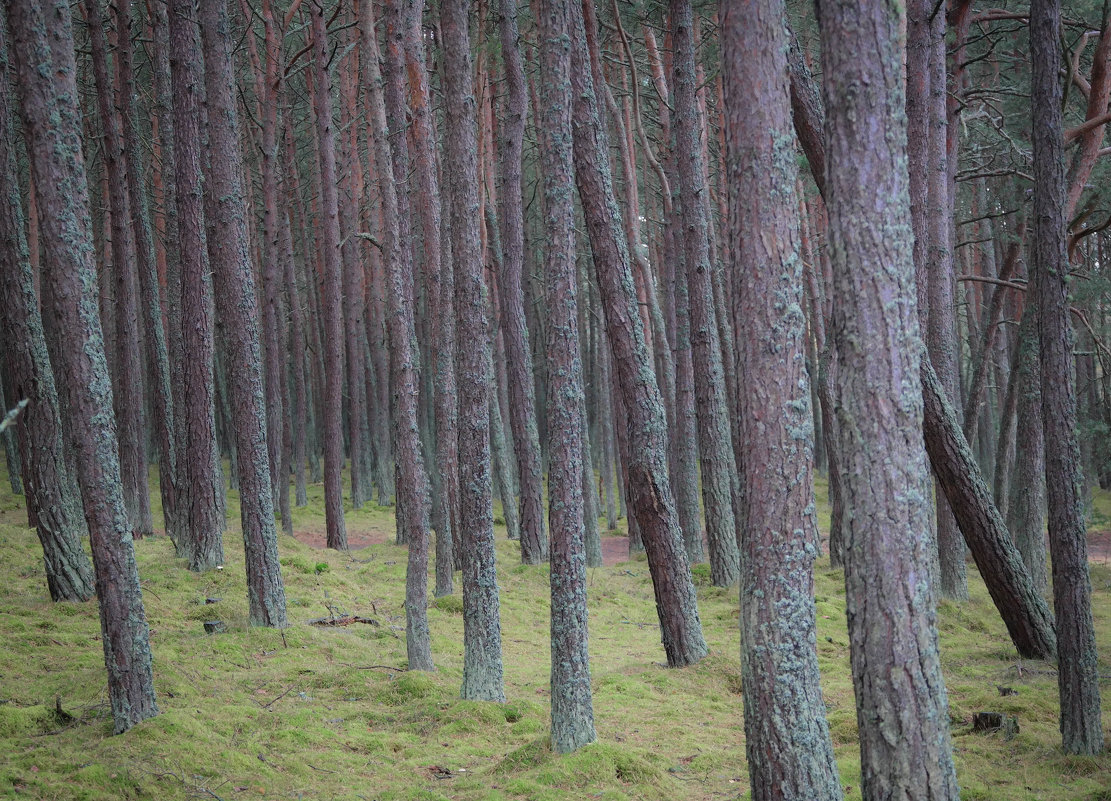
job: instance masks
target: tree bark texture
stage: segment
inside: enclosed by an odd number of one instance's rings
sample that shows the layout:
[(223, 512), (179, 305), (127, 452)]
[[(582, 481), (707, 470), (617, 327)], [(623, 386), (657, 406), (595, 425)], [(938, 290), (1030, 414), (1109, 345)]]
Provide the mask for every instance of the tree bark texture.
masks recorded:
[(344, 459), (342, 414), (344, 351), (341, 280), (342, 272), (336, 167), (336, 154), (330, 78), (327, 68), (328, 56), (323, 4), (321, 0), (310, 2), (311, 28), (314, 63), (313, 75), (314, 85), (313, 101), (317, 135), (322, 207), (321, 211), (318, 248), (323, 252), (323, 296), (325, 397), (321, 406), (324, 412), (324, 474), (327, 547), (346, 551), (348, 546), (344, 519), (342, 473)]
[(384, 94), (372, 13), (369, 2), (360, 10), (361, 62), (374, 143), (375, 163), (379, 178), (379, 192), (383, 204), (385, 264), (390, 312), (387, 323), (393, 370), (395, 453), (399, 476), (399, 504), (406, 508), (408, 554), (405, 601), (408, 666), (410, 670), (434, 670), (427, 616), (427, 587), (429, 520), (429, 483), (419, 436), (418, 413), (419, 372), (415, 324), (412, 252), (400, 235), (399, 220), (409, 215), (408, 174), (405, 122), (404, 20), (401, 0), (393, 0), (386, 8), (387, 71)]
[(1049, 536), (1057, 633), (1058, 677), (1061, 710), (1060, 725), (1065, 753), (1094, 755), (1104, 750), (1100, 706), (1099, 667), (1092, 612), (1079, 446), (1076, 433), (1077, 419), (1072, 348), (1074, 337), (1069, 318), (1065, 202), (1066, 190), (1063, 157), (1060, 67), (1060, 0), (1032, 0), (1030, 20), (1030, 38), (1032, 69), (1034, 204), (1032, 276), (1038, 309), (1038, 319)]
[(181, 466), (179, 470), (181, 526), (177, 542), (178, 555), (187, 558), (191, 570), (203, 572), (224, 563), (222, 538), (223, 526), (219, 457), (216, 441), (215, 405), (214, 340), (215, 325), (211, 278), (207, 257), (201, 165), (201, 129), (203, 93), (203, 70), (200, 61), (201, 48), (194, 4), (188, 0), (171, 0), (169, 11), (170, 66), (173, 88), (176, 206), (180, 262), (182, 362), (181, 413), (178, 417)]
[(131, 208), (139, 286), (139, 301), (142, 307), (149, 375), (153, 379), (149, 387), (154, 430), (159, 452), (159, 486), (165, 532), (173, 534), (177, 528), (177, 453), (175, 413), (168, 345), (165, 329), (157, 260), (141, 160), (142, 145), (136, 127), (138, 116), (132, 53), (129, 4), (116, 5), (118, 77), (121, 100), (121, 131), (126, 157), (127, 186)]
[(696, 91), (693, 19), (690, 0), (671, 0), (670, 9), (673, 43), (673, 97), (675, 108), (672, 122), (676, 145), (675, 157), (681, 213), (681, 246), (684, 252), (690, 317), (690, 335), (696, 402), (702, 491), (712, 584), (722, 587), (734, 585), (739, 576), (739, 557), (734, 509), (734, 490), (738, 480), (729, 421), (722, 351), (713, 292), (713, 269), (710, 258), (708, 188), (706, 184)]
[(434, 123), (430, 105), (428, 74), (425, 62), (422, 29), (423, 0), (410, 0), (404, 8), (405, 60), (409, 83), (409, 108), (412, 118), (410, 134), (417, 202), (415, 206), (423, 245), (423, 267), (430, 294), (429, 302), (432, 321), (433, 358), (429, 367), (433, 372), (436, 457), (430, 468), (439, 472), (440, 512), (436, 533), (436, 596), (452, 594), (453, 588), (453, 533), (459, 530), (459, 492), (456, 379), (454, 365), (455, 344), (454, 283), (451, 259), (441, 260), (441, 251), (447, 243), (441, 232), (440, 183), (437, 171)]
[(538, 9), (540, 57), (540, 107), (536, 109), (543, 185), (546, 246), (544, 263), (546, 288), (548, 375), (547, 417), (549, 428), (549, 481), (551, 537), (551, 744), (556, 753), (567, 753), (596, 740), (589, 669), (584, 525), (596, 525), (596, 520), (584, 519), (583, 442), (585, 410), (578, 319), (578, 296), (574, 220), (574, 177), (571, 125), (570, 3), (560, 0), (541, 0)]
[[(947, 393), (946, 398), (960, 415), (960, 381), (956, 333), (952, 239), (953, 202), (949, 192), (956, 187), (949, 184), (947, 129), (946, 15), (939, 11), (933, 14), (934, 3), (930, 8), (929, 38), (928, 183), (927, 227), (929, 240), (927, 258), (929, 313), (925, 336), (929, 357)], [(940, 597), (961, 600), (968, 598), (965, 544), (945, 493), (935, 492), (936, 518)]]
[(628, 480), (632, 513), (636, 516), (649, 561), (664, 647), (669, 666), (680, 667), (699, 661), (707, 652), (697, 608), (697, 602), (668, 475), (666, 416), (640, 319), (638, 301), (620, 215), (613, 190), (605, 129), (600, 125), (598, 105), (590, 72), (581, 9), (573, 2), (571, 10), (573, 125), (575, 175), (588, 233), (616, 370), (626, 410), (629, 441)]
[(207, 95), (209, 160), (206, 190), (216, 212), (212, 223), (215, 236), (208, 241), (218, 311), (224, 326), (239, 484), (242, 535), (244, 540), (250, 624), (282, 628), (287, 625), (285, 593), (279, 562), (268, 443), (268, 437), (280, 439), (281, 430), (268, 431), (260, 336), (260, 313), (248, 247), (244, 195), (240, 177), (238, 117), (230, 45), (231, 32), (225, 0), (208, 0), (200, 5), (199, 18), (204, 45), (205, 85)]
[(131, 528), (123, 501), (111, 391), (96, 300), (96, 278), (86, 177), (80, 137), (81, 125), (69, 3), (55, 0), (13, 4), (8, 8), (25, 135), (38, 196), (44, 260), (55, 333), (65, 332), (67, 344), (59, 349), (59, 384), (67, 389), (63, 423), (73, 445), (95, 569), (101, 629), (114, 731), (119, 734), (158, 713), (154, 692), (148, 629), (136, 565)]
[[(727, 157), (732, 268), (737, 274), (739, 385), (739, 451), (745, 483), (741, 496), (740, 539), (741, 659), (747, 757), (753, 799), (840, 799), (842, 795), (821, 690), (816, 648), (813, 567), (818, 537), (812, 474), (813, 444), (812, 412), (804, 352), (803, 267), (800, 248), (794, 135), (791, 127), (784, 6), (780, 0), (770, 0), (741, 8), (724, 1), (720, 6)], [(676, 80), (677, 104), (683, 92)]]
[(479, 219), (476, 113), (472, 76), (468, 14), (471, 5), (465, 0), (444, 0), (439, 8), (443, 41), (445, 108), (445, 161), (451, 164), (448, 189), (452, 206), (451, 236), (455, 278), (455, 308), (459, 345), (457, 353), (460, 496), (460, 520), (463, 566), (464, 630), (464, 672), (461, 695), (466, 699), (504, 701), (500, 616), (493, 534), (489, 429), (489, 362), (490, 334), (478, 229)]
[(116, 281), (115, 314), (118, 361), (113, 392), (120, 443), (120, 463), (125, 502), (136, 539), (153, 533), (150, 508), (147, 472), (143, 371), (139, 345), (139, 325), (135, 243), (131, 223), (132, 210), (128, 199), (124, 146), (107, 59), (106, 19), (99, 0), (86, 0), (85, 4), (103, 142), (104, 165), (107, 175), (111, 213), (112, 264)]
[(1027, 298), (1017, 336), (1018, 341), (1013, 370), (1014, 391), (1020, 394), (1016, 400), (1016, 427), (1023, 435), (1016, 438), (1014, 474), (1011, 478), (1010, 497), (1006, 519), (1007, 527), (1030, 575), (1034, 590), (1039, 596), (1045, 596), (1049, 590), (1048, 559), (1045, 528), (1046, 508), (1045, 437), (1041, 403), (1041, 371), (1039, 361), (1037, 333), (1037, 298)]
[(502, 334), (507, 358), (510, 422), (515, 446), (520, 494), (521, 559), (524, 564), (535, 564), (547, 560), (548, 546), (543, 507), (543, 480), (536, 417), (532, 359), (525, 313), (522, 277), (524, 262), (524, 238), (521, 175), (523, 140), (527, 111), (527, 99), (522, 62), (518, 45), (517, 4), (514, 0), (500, 0), (499, 32), (507, 93), (499, 152), (499, 169), (501, 181), (500, 214), (503, 257), (499, 283)]
[(13, 404), (25, 399), (30, 401), (17, 420), (21, 469), (26, 504), (43, 549), (47, 586), (52, 600), (82, 602), (94, 597), (94, 578), (91, 563), (81, 544), (84, 528), (79, 497), (74, 497), (73, 486), (65, 456), (59, 399), (47, 346), (26, 236), (18, 182), (8, 79), (10, 65), (3, 20), (0, 16), (0, 168), (4, 190), (0, 202), (0, 336), (4, 340), (5, 365)]
[(959, 798), (950, 744), (947, 699), (939, 661), (935, 599), (929, 573), (933, 544), (929, 533), (928, 476), (921, 438), (922, 396), (918, 378), (921, 347), (916, 309), (901, 63), (902, 6), (885, 0), (864, 3), (819, 0), (828, 159), (827, 195), (833, 265), (834, 333), (838, 350), (838, 421), (847, 511), (844, 551), (851, 661), (861, 744), (862, 791), (864, 799)]

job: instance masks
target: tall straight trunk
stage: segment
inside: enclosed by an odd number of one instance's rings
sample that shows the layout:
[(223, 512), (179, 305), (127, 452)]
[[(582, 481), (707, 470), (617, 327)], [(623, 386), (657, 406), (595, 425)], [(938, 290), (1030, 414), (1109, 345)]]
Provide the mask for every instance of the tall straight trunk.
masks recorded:
[[(959, 526), (1018, 652), (1024, 657), (1048, 659), (1056, 653), (1056, 640), (1049, 608), (1036, 592), (1009, 535), (980, 470), (928, 359), (923, 358), (919, 369), (923, 400), (922, 422), (927, 451), (932, 468), (958, 520)], [(799, 138), (804, 147), (817, 149), (807, 154), (811, 163), (826, 163), (823, 140)], [(831, 190), (825, 177), (815, 175), (819, 191), (830, 203)], [(801, 124), (795, 107), (795, 126)], [(935, 570), (936, 562), (930, 562), (929, 571)], [(936, 547), (931, 545), (928, 551), (936, 555)], [(846, 493), (846, 506), (851, 497)]]
[(1037, 300), (1027, 297), (1017, 336), (1018, 341), (1011, 381), (1016, 397), (1016, 427), (1023, 435), (1016, 438), (1015, 471), (1011, 478), (1010, 497), (1006, 519), (1008, 529), (1031, 577), (1034, 591), (1044, 597), (1049, 589), (1049, 582), (1045, 524), (1046, 506), (1045, 439), (1041, 400), (1041, 371), (1039, 363), (1037, 331)]
[(1074, 335), (1070, 325), (1068, 301), (1068, 263), (1066, 255), (1066, 187), (1063, 161), (1060, 32), (1060, 0), (1032, 0), (1030, 18), (1030, 37), (1032, 69), (1034, 204), (1032, 276), (1038, 311), (1043, 422), (1045, 435), (1045, 461), (1054, 604), (1057, 633), (1061, 732), (1066, 753), (1095, 755), (1103, 750), (1099, 681), (1099, 665), (1093, 621), (1082, 486), (1072, 351)]
[(159, 485), (165, 531), (172, 534), (177, 529), (177, 453), (175, 411), (167, 340), (164, 324), (157, 260), (141, 160), (142, 147), (136, 127), (138, 112), (133, 70), (129, 4), (116, 4), (118, 77), (121, 97), (121, 130), (126, 156), (127, 185), (131, 209), (136, 255), (149, 373), (153, 380), (149, 389), (152, 416), (159, 456)]
[(322, 210), (320, 220), (318, 249), (323, 252), (323, 305), (325, 396), (320, 405), (324, 412), (324, 476), (327, 547), (346, 551), (348, 547), (344, 518), (342, 477), (343, 461), (343, 424), (342, 413), (344, 354), (341, 279), (342, 273), (336, 168), (336, 154), (330, 78), (327, 68), (328, 56), (323, 4), (321, 0), (315, 0), (310, 5), (313, 58), (313, 103), (317, 137)]
[(739, 579), (739, 555), (733, 503), (738, 476), (732, 448), (721, 341), (714, 302), (713, 281), (714, 269), (710, 259), (709, 207), (696, 92), (694, 21), (690, 0), (671, 0), (670, 13), (673, 41), (673, 96), (675, 111), (672, 121), (676, 145), (675, 157), (682, 222), (681, 239), (686, 271), (697, 415), (702, 494), (712, 582), (717, 587), (731, 586)]
[(506, 88), (499, 151), (499, 169), (501, 181), (501, 237), (503, 248), (502, 270), (499, 276), (499, 295), (501, 307), (501, 329), (507, 357), (510, 420), (515, 446), (520, 492), (521, 559), (524, 564), (535, 564), (547, 560), (548, 546), (543, 506), (543, 482), (535, 407), (532, 358), (525, 315), (522, 276), (524, 260), (524, 241), (521, 175), (523, 140), (527, 110), (527, 99), (521, 55), (518, 47), (517, 4), (515, 0), (500, 0), (499, 30)]
[(93, 557), (110, 703), (116, 734), (158, 714), (154, 693), (149, 635), (135, 558), (131, 528), (123, 501), (111, 393), (95, 294), (96, 285), (87, 184), (81, 145), (81, 127), (69, 2), (55, 0), (12, 4), (8, 9), (24, 130), (39, 200), (40, 224), (51, 314), (57, 323), (56, 334), (66, 333), (66, 346), (57, 348), (59, 383), (67, 392), (67, 402), (62, 404), (64, 426), (76, 454), (77, 471)]
[(441, 232), (440, 183), (437, 173), (435, 135), (431, 110), (422, 25), (423, 1), (405, 5), (405, 55), (409, 84), (409, 105), (412, 118), (411, 136), (416, 196), (421, 199), (416, 205), (423, 245), (423, 264), (428, 285), (434, 359), (430, 367), (433, 372), (436, 457), (431, 466), (439, 475), (441, 512), (436, 533), (436, 575), (435, 594), (439, 596), (451, 594), (453, 589), (453, 533), (458, 530), (459, 498), (457, 417), (458, 413), (454, 364), (455, 343), (454, 284), (451, 259), (441, 260), (441, 250), (447, 243)]
[(136, 539), (153, 533), (149, 500), (145, 432), (145, 416), (142, 361), (139, 346), (139, 325), (135, 243), (130, 222), (132, 213), (127, 192), (124, 145), (108, 65), (104, 14), (99, 0), (85, 0), (95, 82), (103, 141), (103, 155), (109, 190), (113, 266), (116, 280), (115, 312), (118, 358), (113, 397), (115, 404), (120, 444), (120, 464), (125, 502)]
[[(396, 441), (395, 455), (399, 477), (399, 508), (404, 508), (407, 528), (408, 557), (405, 600), (408, 666), (410, 670), (433, 670), (427, 612), (427, 583), (429, 523), (429, 484), (419, 436), (418, 409), (418, 352), (416, 343), (412, 251), (407, 247), (409, 207), (408, 186), (408, 156), (404, 126), (406, 115), (404, 57), (404, 20), (400, 0), (393, 0), (386, 8), (387, 55), (384, 96), (372, 10), (368, 2), (360, 10), (360, 43), (366, 106), (370, 116), (384, 221), (383, 240), (390, 313), (387, 321), (391, 353)], [(399, 221), (406, 219), (404, 235)]]
[[(768, 0), (741, 11), (725, 2), (720, 5), (728, 179), (731, 191), (729, 226), (733, 269), (739, 276), (737, 301), (740, 323), (737, 332), (740, 392), (738, 437), (744, 482), (739, 534), (740, 545), (741, 660), (747, 754), (753, 799), (801, 798), (839, 800), (842, 796), (821, 690), (815, 639), (816, 615), (813, 599), (813, 565), (818, 537), (812, 473), (813, 445), (804, 345), (806, 329), (794, 151), (790, 113), (783, 0)], [(677, 53), (681, 53), (690, 10), (672, 6)], [(677, 106), (687, 90), (677, 78), (675, 88)]]
[(663, 643), (669, 666), (678, 667), (696, 663), (708, 653), (697, 609), (697, 603), (668, 474), (666, 416), (640, 319), (638, 301), (619, 211), (615, 199), (609, 165), (608, 138), (599, 120), (599, 109), (589, 68), (584, 25), (579, 5), (572, 2), (571, 15), (573, 127), (575, 175), (588, 233), (610, 341), (626, 410), (629, 444), (627, 467), (631, 507), (647, 550)]
[(181, 526), (176, 543), (179, 556), (187, 558), (191, 570), (201, 572), (223, 564), (223, 540), (222, 490), (215, 424), (214, 317), (211, 276), (208, 266), (201, 168), (201, 125), (203, 82), (200, 42), (193, 3), (188, 0), (171, 0), (169, 11), (169, 52), (173, 90), (176, 204), (176, 214), (179, 239), (181, 310), (181, 335), (182, 383), (179, 421), (180, 491)]
[(260, 314), (248, 246), (243, 187), (240, 181), (237, 108), (234, 92), (235, 82), (230, 51), (230, 27), (225, 0), (209, 0), (201, 5), (199, 17), (204, 48), (209, 158), (206, 186), (214, 211), (214, 237), (209, 239), (209, 255), (216, 293), (216, 307), (225, 326), (233, 425), (236, 447), (242, 531), (244, 540), (250, 624), (280, 628), (287, 625), (285, 596), (278, 554), (268, 443), (268, 438), (281, 438), (281, 430), (268, 431), (259, 327)]
[(440, 14), (444, 66), (445, 122), (444, 159), (451, 165), (448, 184), (452, 211), (451, 228), (452, 256), (456, 275), (455, 308), (459, 344), (456, 363), (459, 398), (460, 523), (463, 563), (464, 635), (464, 669), (462, 695), (464, 699), (504, 701), (499, 598), (497, 587), (491, 500), (491, 467), (489, 437), (489, 358), (490, 336), (478, 231), (479, 216), (476, 124), (469, 37), (469, 3), (464, 0), (442, 0)]
[[(358, 356), (363, 352), (362, 339), (365, 335), (364, 267), (359, 250), (364, 244), (357, 235), (361, 194), (358, 177), (361, 171), (358, 149), (358, 127), (356, 123), (355, 102), (357, 71), (353, 65), (339, 71), (340, 132), (337, 163), (340, 185), (337, 195), (341, 238), (343, 329), (346, 353), (351, 355), (345, 361), (347, 412), (347, 437), (352, 509), (359, 509), (370, 497), (371, 491), (365, 451), (369, 444), (365, 371), (365, 362)], [(346, 47), (348, 42), (341, 40), (340, 47)]]
[[(21, 467), (29, 519), (36, 529), (43, 551), (47, 585), (52, 600), (82, 602), (94, 597), (94, 578), (91, 564), (81, 545), (85, 527), (65, 457), (62, 422), (54, 371), (47, 349), (39, 300), (29, 256), (17, 175), (17, 162), (11, 114), (11, 92), (8, 81), (10, 65), (3, 20), (0, 15), (0, 172), (3, 195), (0, 199), (0, 336), (5, 344), (5, 368), (14, 403), (27, 399), (28, 405), (21, 413), (15, 430), (4, 434), (18, 434), (20, 454), (8, 469)], [(8, 406), (4, 403), (1, 410), (7, 414)]]
[(307, 430), (311, 411), (308, 402), (308, 395), (305, 360), (305, 338), (302, 305), (288, 214), (283, 206), (279, 223), (281, 230), (282, 259), (290, 319), (288, 357), (293, 385), (292, 407), (288, 411), (292, 424), (292, 461), (295, 480), (295, 502), (298, 507), (307, 506), (306, 455)]
[(537, 109), (540, 157), (545, 199), (547, 342), (549, 377), (547, 404), (550, 458), (549, 478), (551, 535), (551, 745), (556, 753), (568, 753), (596, 740), (589, 670), (584, 535), (584, 525), (596, 525), (597, 520), (584, 520), (583, 466), (584, 398), (579, 336), (577, 271), (575, 255), (574, 198), (571, 116), (570, 4), (561, 0), (541, 0), (539, 14), (541, 108)]
[[(947, 130), (946, 14), (937, 12), (931, 16), (929, 65), (930, 81), (928, 121), (928, 251), (927, 256), (929, 315), (925, 336), (929, 357), (947, 393), (947, 399), (960, 414), (960, 379), (956, 336), (954, 270), (951, 238), (953, 206), (950, 189), (948, 163)], [(936, 492), (936, 519), (940, 593), (942, 598), (967, 600), (968, 592), (964, 542), (948, 500), (942, 492)]]
[(823, 42), (822, 62), (828, 148), (828, 202), (833, 260), (834, 329), (838, 338), (838, 417), (846, 506), (855, 511), (845, 522), (845, 567), (851, 662), (860, 737), (863, 798), (870, 800), (913, 796), (956, 800), (959, 796), (950, 743), (947, 698), (939, 661), (935, 601), (930, 575), (928, 476), (920, 434), (923, 416), (918, 374), (920, 347), (911, 241), (900, 50), (902, 7), (884, 0), (866, 3), (819, 0), (818, 19)]
[[(262, 337), (265, 362), (265, 385), (269, 467), (274, 496), (283, 507), (288, 505), (289, 484), (288, 473), (283, 469), (282, 442), (276, 435), (285, 420), (292, 420), (294, 440), (300, 425), (303, 448), (303, 401), (297, 408), (297, 418), (283, 404), (288, 353), (285, 349), (279, 321), (282, 317), (281, 292), (284, 275), (284, 232), (287, 225), (279, 199), (280, 171), (278, 141), (279, 130), (278, 109), (284, 78), (281, 37), (273, 0), (263, 0), (261, 10), (264, 32), (262, 69), (256, 80), (261, 127), (260, 157), (263, 215), (261, 271), (262, 291)], [(303, 482), (304, 462), (295, 462), (300, 477)], [(299, 487), (298, 505), (302, 505), (300, 498), (303, 487)], [(296, 169), (296, 164), (289, 164), (286, 169)], [(300, 314), (300, 309), (289, 314)], [(299, 369), (294, 359), (294, 370)]]
[(175, 543), (184, 543), (186, 534), (181, 526), (186, 518), (182, 463), (183, 445), (183, 342), (181, 322), (181, 276), (180, 237), (177, 213), (176, 152), (176, 138), (174, 129), (172, 75), (170, 62), (168, 8), (166, 3), (154, 3), (151, 7), (151, 27), (154, 44), (152, 69), (157, 117), (157, 132), (156, 147), (161, 156), (157, 175), (161, 177), (162, 197), (162, 258), (165, 262), (163, 306), (162, 311), (166, 327), (171, 399), (174, 414), (169, 432), (175, 455), (174, 468), (175, 491), (173, 528), (167, 528), (167, 533)]

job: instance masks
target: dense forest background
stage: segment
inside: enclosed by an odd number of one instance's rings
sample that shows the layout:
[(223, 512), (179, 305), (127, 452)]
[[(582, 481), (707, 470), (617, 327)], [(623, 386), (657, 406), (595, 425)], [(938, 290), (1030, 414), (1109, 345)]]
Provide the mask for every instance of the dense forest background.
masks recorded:
[[(1101, 766), (1107, 626), (1089, 572), (1089, 533), (1109, 526), (1099, 504), (1111, 485), (1111, 324), (1104, 261), (1111, 223), (1104, 130), (1111, 119), (1111, 9), (1097, 2), (691, 2), (457, 0), (30, 2), (7, 4), (0, 30), (0, 367), (7, 477), (43, 550), (39, 586), (56, 602), (98, 601), (112, 731), (122, 733), (165, 710), (144, 590), (154, 547), (199, 588), (236, 564), (246, 604), (240, 627), (284, 630), (301, 623), (286, 587), (308, 544), (346, 554), (366, 545), (403, 548), (404, 576), (392, 575), (406, 670), (432, 672), (445, 656), (434, 615), (460, 596), (463, 701), (507, 703), (502, 614), (508, 558), (532, 569), (526, 591), (548, 602), (550, 752), (571, 753), (595, 741), (592, 571), (643, 558), (668, 668), (717, 664), (719, 641), (701, 608), (708, 588), (740, 593), (738, 674), (751, 798), (843, 798), (859, 780), (837, 774), (843, 744), (826, 715), (816, 598), (841, 583), (845, 672), (854, 690), (862, 797), (914, 791), (945, 799), (959, 797), (938, 616), (993, 603), (1010, 655), (1055, 666), (1060, 731), (1056, 748)], [(328, 625), (363, 621), (339, 611), (325, 591)]]

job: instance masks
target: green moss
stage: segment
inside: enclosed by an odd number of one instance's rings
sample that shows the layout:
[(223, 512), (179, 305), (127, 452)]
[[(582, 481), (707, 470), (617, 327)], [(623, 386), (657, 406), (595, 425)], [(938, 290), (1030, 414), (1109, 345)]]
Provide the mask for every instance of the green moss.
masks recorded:
[(453, 614), (461, 615), (463, 611), (463, 601), (461, 597), (457, 595), (447, 595), (436, 598), (431, 605), (439, 610)]
[[(742, 799), (747, 791), (736, 590), (699, 587), (700, 611), (711, 656), (684, 670), (665, 669), (649, 571), (638, 561), (589, 570), (590, 649), (598, 743), (564, 757), (549, 749), (549, 588), (546, 568), (519, 568), (519, 543), (497, 540), (507, 704), (459, 701), (462, 673), (462, 603), (459, 594), (433, 601), (429, 619), (437, 671), (407, 673), (404, 634), (405, 549), (392, 544), (393, 512), (368, 505), (347, 517), (349, 533), (374, 535), (381, 543), (347, 554), (315, 549), (283, 535), (280, 542), (292, 627), (281, 632), (248, 627), (243, 555), (234, 512), (226, 535), (226, 570), (199, 576), (187, 571), (164, 536), (135, 543), (150, 624), (160, 715), (120, 737), (113, 737), (104, 699), (103, 657), (96, 604), (51, 604), (45, 591), (39, 547), (20, 510), (0, 513), (0, 797), (96, 799), (154, 798), (180, 801), (213, 792), (223, 798), (355, 798), (353, 790), (381, 799), (448, 798), (459, 801), (588, 799), (695, 801), (721, 792)], [(1060, 754), (1056, 677), (1044, 662), (1019, 661), (982, 583), (971, 577), (971, 601), (940, 608), (941, 656), (948, 687), (958, 776), (965, 791), (992, 798), (1051, 798), (1063, 801), (1111, 801), (1100, 793), (1111, 784), (1111, 756), (1077, 759)], [(846, 799), (859, 800), (859, 752), (846, 631), (843, 574), (822, 558), (814, 568), (822, 688)], [(1091, 572), (1100, 663), (1111, 664), (1111, 568), (1096, 564)], [(1011, 741), (969, 733), (972, 713), (988, 709), (1018, 716), (1022, 732)], [(381, 625), (320, 628), (304, 622), (327, 614), (326, 604), (379, 620)], [(324, 530), (322, 487), (313, 484), (308, 507), (293, 511), (297, 530)], [(205, 636), (199, 621), (216, 616), (228, 623), (227, 634)], [(59, 726), (50, 719), (57, 696), (73, 721)], [(1018, 689), (1018, 695), (999, 696), (999, 684)], [(449, 778), (432, 775), (434, 765), (452, 771)], [(0, 501), (7, 487), (0, 473)]]

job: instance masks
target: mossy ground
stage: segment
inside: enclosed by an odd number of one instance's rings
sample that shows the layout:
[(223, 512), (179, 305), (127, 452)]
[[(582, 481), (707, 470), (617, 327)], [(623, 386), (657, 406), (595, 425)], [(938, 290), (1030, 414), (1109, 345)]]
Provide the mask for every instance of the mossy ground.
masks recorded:
[[(500, 528), (498, 546), (507, 705), (466, 702), (458, 698), (462, 666), (460, 604), (441, 599), (428, 610), (437, 673), (405, 674), (403, 602), (405, 550), (380, 544), (347, 554), (315, 549), (283, 536), (280, 545), (292, 626), (282, 632), (248, 628), (236, 495), (230, 494), (225, 569), (203, 575), (189, 573), (164, 536), (136, 543), (152, 641), (160, 716), (117, 738), (111, 734), (96, 606), (50, 603), (37, 539), (26, 527), (20, 499), (0, 493), (0, 797), (50, 799), (531, 799), (741, 799), (747, 797), (735, 592), (699, 584), (700, 609), (712, 656), (685, 671), (664, 668), (647, 565), (641, 560), (589, 571), (590, 641), (598, 743), (570, 756), (554, 756), (548, 747), (548, 568), (519, 566), (517, 549)], [(977, 579), (968, 604), (941, 606), (942, 655), (949, 689), (954, 747), (963, 798), (1095, 801), (1111, 797), (1111, 756), (1073, 758), (1059, 752), (1057, 691), (1051, 665), (1018, 660), (983, 586)], [(821, 560), (816, 569), (817, 640), (828, 714), (847, 799), (860, 799), (855, 710), (851, 688), (841, 572)], [(1111, 673), (1111, 568), (1092, 568), (1097, 631), (1104, 674)], [(1021, 730), (1013, 740), (970, 733), (970, 715), (985, 709), (1017, 715)], [(346, 517), (349, 531), (392, 530), (391, 511), (371, 505)], [(381, 624), (328, 629), (307, 625), (330, 608), (375, 619)], [(298, 531), (323, 527), (321, 488), (314, 486), (309, 507), (294, 511)], [(201, 623), (216, 617), (228, 623), (228, 633), (206, 636)], [(1012, 686), (1019, 694), (1001, 697), (998, 686)]]

